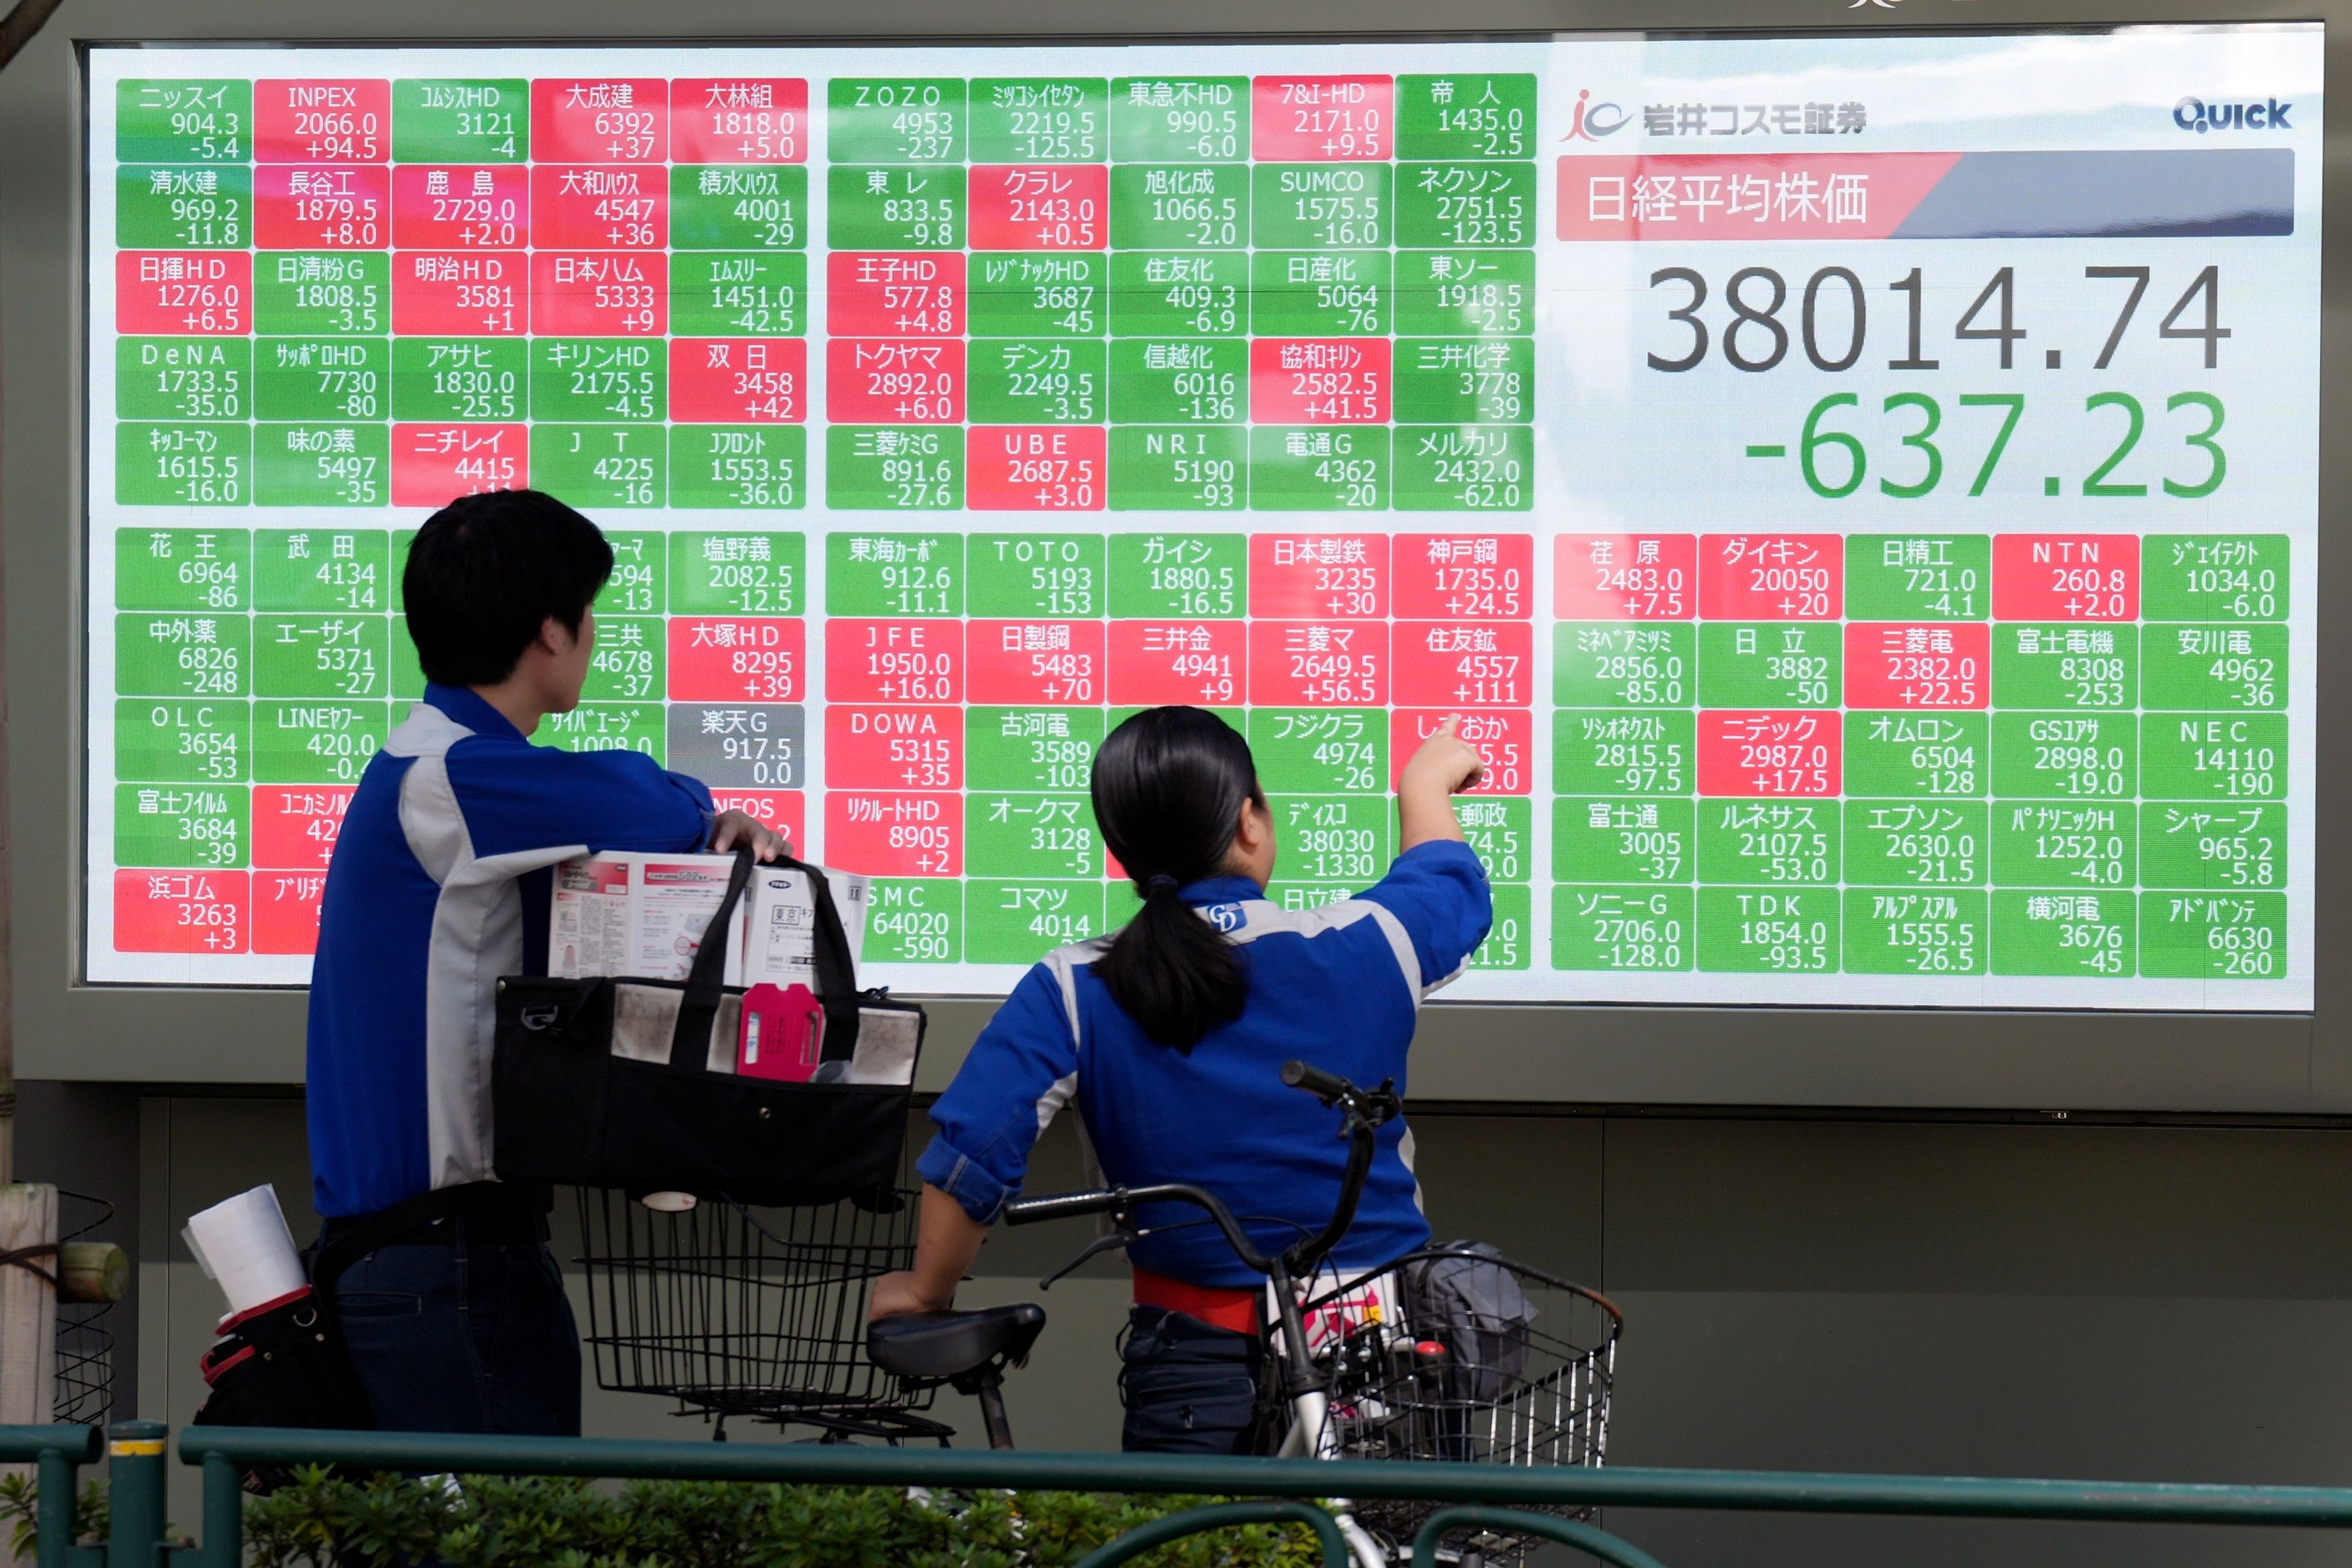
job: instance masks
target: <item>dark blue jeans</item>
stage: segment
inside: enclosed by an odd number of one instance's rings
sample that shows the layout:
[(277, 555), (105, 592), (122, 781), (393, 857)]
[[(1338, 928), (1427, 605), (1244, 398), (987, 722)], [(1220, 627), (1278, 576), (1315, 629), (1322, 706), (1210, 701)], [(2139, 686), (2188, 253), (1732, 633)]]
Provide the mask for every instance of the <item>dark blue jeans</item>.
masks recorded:
[(1254, 1451), (1263, 1344), (1256, 1336), (1238, 1333), (1163, 1308), (1131, 1306), (1129, 1328), (1119, 1346), (1123, 1364), (1119, 1381), (1125, 1411), (1123, 1447), (1126, 1451), (1244, 1455)]
[(581, 1423), (581, 1354), (575, 1321), (553, 1258), (543, 1243), (464, 1244), (394, 1244), (362, 1257), (336, 1283), (336, 1302), (350, 1355), (380, 1430), (578, 1436)]

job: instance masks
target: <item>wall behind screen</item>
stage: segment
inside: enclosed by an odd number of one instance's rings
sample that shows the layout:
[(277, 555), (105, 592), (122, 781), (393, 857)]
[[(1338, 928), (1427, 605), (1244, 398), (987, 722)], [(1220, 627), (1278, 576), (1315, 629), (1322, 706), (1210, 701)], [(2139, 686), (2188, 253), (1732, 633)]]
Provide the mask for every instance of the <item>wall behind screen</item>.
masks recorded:
[[(79, 681), (69, 670), (80, 527), (74, 464), (79, 345), (74, 279), (79, 151), (71, 38), (188, 37), (189, 15), (156, 5), (79, 7), (0, 78), (0, 142), (17, 152), (0, 173), (0, 333), (9, 392), (0, 480), (8, 533), (17, 1028), (28, 1075), (150, 1079), (287, 1081), (299, 1077), (301, 997), (288, 994), (77, 990), (71, 942)], [(1911, 1014), (1836, 1010), (1523, 1007), (1437, 1007), (1424, 1023), (1415, 1094), (1457, 1100), (2130, 1108), (2252, 1111), (2352, 1111), (2352, 1047), (2331, 1024), (2344, 999), (2323, 958), (2315, 1016), (2220, 1018), (2179, 1016)], [(1754, 26), (1842, 28), (1853, 21), (1841, 4), (1586, 9), (1484, 6), (1445, 16), (1448, 26), (1494, 28)], [(1189, 7), (1181, 21), (1203, 31), (1407, 27), (1431, 19), (1402, 6), (1251, 8)], [(684, 6), (662, 14), (667, 37), (751, 37), (838, 29), (840, 19), (806, 7)], [(638, 19), (625, 8), (528, 6), (500, 14), (496, 37), (556, 42), (628, 36)], [(221, 37), (330, 37), (339, 17), (258, 3), (206, 9), (205, 31)], [(1075, 6), (993, 6), (992, 30), (1041, 37), (1107, 26), (1102, 15)], [(982, 1004), (940, 1005), (924, 1079), (941, 1083), (988, 1010)], [(897, 5), (860, 14), (860, 32), (927, 37), (932, 26), (975, 26), (965, 8)], [(490, 35), (483, 17), (429, 5), (405, 11), (399, 34), (420, 41)], [(1979, 27), (2063, 18), (1974, 3), (1924, 18)], [(2080, 6), (2062, 19), (2088, 23), (2169, 20), (2164, 9)], [(2328, 952), (2331, 841), (2321, 835), (2319, 952)], [(2322, 684), (2344, 657), (2336, 617), (2322, 614)], [(2335, 743), (2321, 726), (2322, 814)], [(1155, 14), (1118, 19), (1164, 34), (1171, 19)], [(2251, 6), (2179, 20), (2256, 19)], [(2340, 475), (2323, 471), (2323, 515)], [(2344, 291), (2331, 275), (2326, 296), (2332, 310)]]

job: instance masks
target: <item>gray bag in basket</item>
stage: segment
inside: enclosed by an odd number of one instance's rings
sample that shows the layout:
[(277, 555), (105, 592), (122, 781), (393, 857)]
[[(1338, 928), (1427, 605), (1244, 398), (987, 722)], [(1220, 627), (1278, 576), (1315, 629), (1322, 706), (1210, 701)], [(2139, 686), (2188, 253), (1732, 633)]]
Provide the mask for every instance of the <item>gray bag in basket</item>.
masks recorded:
[(1409, 1263), (1403, 1271), (1409, 1320), (1415, 1332), (1444, 1342), (1451, 1353), (1454, 1396), (1485, 1404), (1501, 1398), (1524, 1372), (1528, 1349), (1527, 1329), (1538, 1314), (1496, 1247), (1465, 1240), (1446, 1244), (1444, 1256), (1426, 1258)]

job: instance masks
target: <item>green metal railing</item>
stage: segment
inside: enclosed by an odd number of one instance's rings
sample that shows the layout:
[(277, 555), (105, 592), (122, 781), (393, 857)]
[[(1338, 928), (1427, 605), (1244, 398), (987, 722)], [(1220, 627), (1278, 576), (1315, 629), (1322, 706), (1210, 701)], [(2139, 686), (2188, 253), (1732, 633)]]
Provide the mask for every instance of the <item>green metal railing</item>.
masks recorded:
[(107, 1433), (111, 1480), (111, 1536), (104, 1547), (79, 1547), (70, 1538), (76, 1472), (101, 1452), (95, 1427), (0, 1427), (0, 1462), (38, 1462), (41, 1477), (39, 1568), (240, 1568), (243, 1552), (241, 1466), (337, 1463), (372, 1470), (613, 1478), (1242, 1496), (1279, 1500), (1213, 1504), (1160, 1519), (1098, 1550), (1080, 1568), (1107, 1568), (1180, 1536), (1246, 1523), (1298, 1522), (1317, 1531), (1327, 1568), (1348, 1568), (1346, 1548), (1328, 1513), (1307, 1502), (1330, 1497), (1409, 1499), (1452, 1504), (1427, 1521), (1414, 1547), (1415, 1568), (1433, 1568), (1436, 1542), (1445, 1532), (1476, 1525), (1555, 1540), (1620, 1568), (1661, 1568), (1646, 1552), (1596, 1526), (1521, 1510), (1534, 1507), (1619, 1507), (2124, 1522), (2352, 1529), (2352, 1489), (1641, 1468), (1542, 1469), (1484, 1465), (612, 1440), (198, 1427), (181, 1433), (180, 1458), (204, 1472), (203, 1544), (178, 1548), (163, 1542), (165, 1430), (159, 1423), (121, 1423)]

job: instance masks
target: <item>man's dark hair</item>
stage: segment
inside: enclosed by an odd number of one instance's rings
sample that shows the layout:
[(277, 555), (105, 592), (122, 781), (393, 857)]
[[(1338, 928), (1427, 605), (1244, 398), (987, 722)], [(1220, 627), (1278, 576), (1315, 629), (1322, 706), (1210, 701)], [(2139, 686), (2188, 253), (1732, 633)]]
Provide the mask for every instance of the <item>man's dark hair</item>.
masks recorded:
[(576, 633), (587, 608), (613, 572), (613, 551), (594, 523), (553, 496), (526, 489), (462, 496), (425, 521), (412, 544), (401, 587), (408, 629), (427, 679), (452, 687), (496, 684), (509, 675), (551, 616)]

